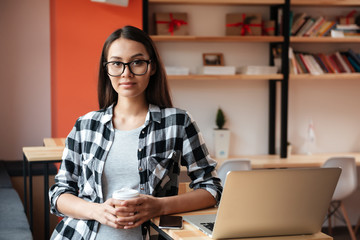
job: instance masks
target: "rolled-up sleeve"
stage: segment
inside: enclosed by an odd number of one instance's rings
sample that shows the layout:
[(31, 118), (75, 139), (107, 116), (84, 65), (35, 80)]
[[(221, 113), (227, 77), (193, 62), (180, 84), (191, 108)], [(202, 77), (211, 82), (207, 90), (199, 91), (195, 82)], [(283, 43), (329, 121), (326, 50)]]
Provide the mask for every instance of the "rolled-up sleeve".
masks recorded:
[(60, 195), (64, 193), (69, 193), (77, 196), (79, 191), (78, 184), (80, 161), (81, 157), (79, 143), (79, 134), (78, 129), (79, 119), (67, 137), (65, 142), (65, 146), (62, 157), (62, 162), (59, 170), (55, 178), (55, 184), (51, 187), (49, 191), (50, 209), (51, 213), (55, 214), (59, 216), (65, 216), (57, 210), (56, 203)]
[(187, 168), (187, 173), (191, 180), (190, 188), (197, 189), (202, 189), (206, 190), (211, 193), (219, 205), (220, 197), (221, 199), (222, 188), (220, 180), (217, 176), (215, 168), (217, 164), (215, 160), (211, 158), (209, 154), (202, 135), (199, 130), (196, 124), (192, 119), (190, 115), (188, 114), (185, 120), (185, 132), (183, 140), (183, 160)]

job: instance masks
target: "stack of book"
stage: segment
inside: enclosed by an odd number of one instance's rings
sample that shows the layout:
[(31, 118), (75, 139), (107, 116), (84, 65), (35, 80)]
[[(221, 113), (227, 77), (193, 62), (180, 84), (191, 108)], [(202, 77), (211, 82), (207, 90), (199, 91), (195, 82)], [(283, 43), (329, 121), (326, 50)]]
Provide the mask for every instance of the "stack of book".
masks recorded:
[(294, 52), (292, 48), (289, 49), (290, 71), (291, 74), (307, 74), (318, 75), (328, 73), (351, 73), (360, 72), (360, 55), (356, 53), (351, 49), (347, 50), (349, 51), (341, 52), (337, 51), (331, 54), (327, 54), (321, 53), (314, 54), (299, 52)]
[(323, 16), (315, 17), (308, 16), (306, 13), (298, 13), (293, 16), (293, 18), (290, 32), (292, 36), (313, 37), (317, 36), (315, 37), (329, 36), (332, 29), (336, 28), (337, 22), (328, 20), (324, 17)]
[(331, 34), (332, 36), (334, 35), (340, 37), (360, 37), (360, 28), (359, 26), (355, 24), (351, 24), (341, 25), (337, 24), (335, 29), (331, 30)]

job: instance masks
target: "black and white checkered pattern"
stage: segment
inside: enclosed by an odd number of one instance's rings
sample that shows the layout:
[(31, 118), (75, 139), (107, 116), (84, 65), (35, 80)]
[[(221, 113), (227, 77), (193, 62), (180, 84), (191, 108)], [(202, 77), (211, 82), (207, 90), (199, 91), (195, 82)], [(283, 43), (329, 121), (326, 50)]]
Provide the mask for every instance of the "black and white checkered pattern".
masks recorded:
[[(180, 172), (180, 164), (187, 167), (189, 176), (192, 180), (190, 187), (196, 189), (201, 188), (210, 192), (219, 203), (222, 190), (220, 181), (216, 176), (215, 168), (216, 162), (210, 157), (201, 134), (196, 124), (188, 113), (176, 108), (161, 108), (150, 104), (144, 127), (140, 132), (138, 150), (138, 167), (140, 179), (140, 193), (160, 197), (176, 195), (178, 191), (178, 176)], [(105, 161), (114, 139), (114, 129), (112, 124), (113, 110), (112, 106), (106, 109), (89, 113), (79, 118), (66, 140), (66, 144), (63, 154), (63, 160), (58, 173), (55, 178), (55, 183), (51, 188), (49, 192), (51, 212), (64, 218), (55, 229), (52, 239), (95, 239), (99, 223), (93, 220), (79, 220), (71, 218), (65, 216), (56, 209), (56, 202), (61, 193), (71, 193), (87, 201), (102, 203), (103, 199), (101, 179)]]

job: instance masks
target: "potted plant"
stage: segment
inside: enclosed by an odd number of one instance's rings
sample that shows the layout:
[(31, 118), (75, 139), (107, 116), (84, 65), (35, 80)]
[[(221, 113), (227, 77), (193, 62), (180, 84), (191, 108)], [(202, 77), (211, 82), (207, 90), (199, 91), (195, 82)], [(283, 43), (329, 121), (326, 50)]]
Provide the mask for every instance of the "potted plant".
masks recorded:
[(226, 120), (225, 116), (221, 108), (218, 108), (218, 110), (216, 116), (216, 123), (217, 127), (214, 131), (214, 136), (215, 156), (217, 158), (228, 158), (229, 154), (230, 138), (230, 131), (224, 127)]

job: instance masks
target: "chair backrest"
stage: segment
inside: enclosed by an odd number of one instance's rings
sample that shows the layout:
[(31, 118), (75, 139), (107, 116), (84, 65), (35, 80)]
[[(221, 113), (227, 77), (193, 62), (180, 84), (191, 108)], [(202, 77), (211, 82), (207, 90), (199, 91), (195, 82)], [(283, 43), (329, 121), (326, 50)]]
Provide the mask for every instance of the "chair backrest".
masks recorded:
[(334, 167), (338, 167), (342, 169), (342, 171), (336, 187), (335, 191), (333, 195), (332, 200), (341, 200), (352, 194), (356, 189), (357, 187), (357, 173), (356, 162), (354, 157), (334, 157), (330, 158), (324, 163), (322, 167), (329, 168)]
[(251, 170), (251, 161), (247, 159), (237, 159), (233, 160), (228, 160), (223, 162), (220, 166), (217, 172), (218, 176), (221, 180), (223, 186), (224, 186), (225, 180), (228, 172), (231, 171), (242, 171)]

